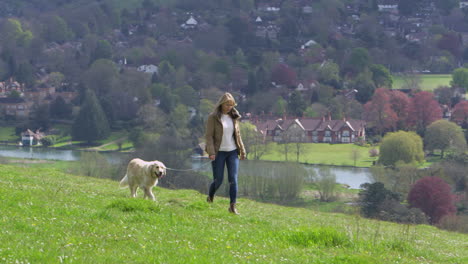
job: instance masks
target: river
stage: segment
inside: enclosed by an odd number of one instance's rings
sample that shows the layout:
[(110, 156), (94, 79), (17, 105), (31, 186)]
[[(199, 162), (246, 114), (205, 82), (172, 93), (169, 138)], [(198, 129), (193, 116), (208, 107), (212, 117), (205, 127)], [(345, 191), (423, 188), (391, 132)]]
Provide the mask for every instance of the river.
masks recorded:
[[(0, 156), (8, 157), (32, 159), (58, 160), (71, 161), (79, 160), (82, 151), (74, 150), (66, 150), (50, 148), (22, 147), (10, 146), (0, 146)], [(329, 167), (331, 172), (336, 175), (336, 182), (349, 185), (352, 189), (359, 189), (362, 183), (371, 182), (372, 177), (368, 168), (359, 168), (345, 167), (308, 165), (304, 165), (307, 170), (313, 169), (313, 170), (318, 171), (320, 167)], [(124, 158), (128, 157), (128, 154), (124, 154), (116, 152), (103, 152), (102, 154), (107, 158), (110, 163), (117, 164)], [(192, 169), (206, 170), (210, 170), (210, 167), (207, 163), (207, 159), (192, 159)], [(248, 161), (252, 163), (256, 161)]]

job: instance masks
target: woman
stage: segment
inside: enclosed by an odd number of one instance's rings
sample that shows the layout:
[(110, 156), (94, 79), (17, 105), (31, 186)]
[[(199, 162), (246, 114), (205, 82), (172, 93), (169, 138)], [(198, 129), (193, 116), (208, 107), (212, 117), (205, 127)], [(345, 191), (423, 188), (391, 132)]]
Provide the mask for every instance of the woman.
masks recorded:
[(212, 203), (216, 192), (223, 182), (225, 164), (227, 167), (229, 186), (230, 203), (229, 212), (234, 214), (238, 214), (236, 209), (237, 185), (239, 158), (242, 160), (245, 159), (245, 149), (241, 138), (239, 125), (240, 113), (233, 107), (236, 106), (234, 97), (229, 93), (225, 93), (219, 100), (214, 110), (208, 117), (206, 127), (206, 151), (212, 161), (213, 181), (210, 186), (207, 201)]

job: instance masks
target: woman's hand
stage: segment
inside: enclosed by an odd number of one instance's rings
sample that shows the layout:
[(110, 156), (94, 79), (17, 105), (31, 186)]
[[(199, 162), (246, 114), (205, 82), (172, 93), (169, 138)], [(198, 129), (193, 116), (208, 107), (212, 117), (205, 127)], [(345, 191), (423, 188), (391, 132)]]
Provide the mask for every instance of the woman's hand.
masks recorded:
[(209, 158), (211, 160), (215, 160), (215, 155), (210, 155)]

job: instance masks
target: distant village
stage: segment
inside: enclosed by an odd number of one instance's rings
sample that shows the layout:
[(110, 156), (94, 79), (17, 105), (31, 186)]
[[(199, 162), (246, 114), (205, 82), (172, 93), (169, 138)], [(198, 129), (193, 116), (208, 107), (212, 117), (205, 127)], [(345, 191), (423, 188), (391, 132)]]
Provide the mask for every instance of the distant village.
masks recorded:
[[(359, 140), (365, 140), (365, 122), (361, 120), (333, 120), (328, 117), (320, 119), (293, 118), (289, 119), (273, 117), (267, 120), (263, 117), (257, 118), (252, 117), (250, 120), (264, 136), (276, 142), (285, 141), (284, 134), (294, 135), (288, 141), (344, 143), (353, 143)], [(433, 1), (426, 0), (421, 8), (414, 16), (406, 17), (399, 14), (397, 0), (380, 0), (378, 3), (379, 19), (378, 23), (384, 27), (384, 34), (390, 37), (400, 37), (410, 42), (421, 43), (430, 36), (429, 28), (434, 25), (442, 23), (459, 34), (463, 46), (468, 46), (468, 24), (455, 16), (449, 21), (441, 21), (442, 17), (434, 6)], [(12, 78), (0, 82), (0, 109), (5, 115), (20, 119), (25, 119), (29, 118), (34, 105), (49, 104), (58, 97), (62, 98), (68, 103), (72, 102), (79, 94), (72, 86), (65, 89), (51, 85), (47, 81), (47, 73), (37, 75), (40, 84), (33, 87), (28, 87)], [(269, 3), (259, 3), (256, 9), (250, 13), (250, 24), (255, 30), (255, 36), (268, 40), (276, 40), (280, 30), (279, 23), (280, 1), (269, 1)], [(165, 15), (174, 16), (182, 22), (172, 36), (163, 36), (158, 40), (167, 45), (186, 43), (191, 43), (198, 32), (208, 31), (212, 29), (208, 17), (193, 13), (180, 14), (172, 12)], [(357, 4), (350, 1), (346, 7), (347, 22), (331, 29), (330, 37), (338, 39), (355, 34), (355, 30), (361, 19), (361, 13)], [(116, 49), (129, 47), (129, 40), (139, 29), (140, 25), (131, 25), (126, 33), (119, 30), (113, 30), (112, 43)], [(139, 71), (153, 75), (158, 73), (158, 63), (154, 61), (138, 65), (128, 65), (126, 58), (113, 58), (120, 67), (131, 67)], [(245, 86), (247, 82), (247, 73), (240, 68), (238, 73), (241, 78), (229, 84), (227, 88), (240, 93), (240, 87)], [(296, 91), (305, 92), (319, 85), (316, 80), (298, 80), (294, 86)], [(50, 43), (46, 47), (50, 51), (67, 48), (78, 49), (83, 45), (79, 42), (67, 42), (62, 44)], [(298, 37), (302, 44), (295, 47), (299, 54), (303, 53), (309, 48), (318, 43), (312, 39)], [(311, 1), (297, 0), (296, 4), (301, 7), (302, 14), (306, 16), (312, 14), (314, 10)], [(145, 21), (146, 30), (150, 31), (155, 30), (158, 26), (156, 18), (161, 13), (157, 13)], [(325, 56), (322, 50), (312, 63), (324, 62)], [(468, 7), (468, 1), (459, 1), (460, 10)], [(344, 94), (352, 96), (352, 90), (344, 90)], [(418, 72), (429, 72), (421, 68)], [(27, 135), (31, 136), (35, 132), (30, 131)]]

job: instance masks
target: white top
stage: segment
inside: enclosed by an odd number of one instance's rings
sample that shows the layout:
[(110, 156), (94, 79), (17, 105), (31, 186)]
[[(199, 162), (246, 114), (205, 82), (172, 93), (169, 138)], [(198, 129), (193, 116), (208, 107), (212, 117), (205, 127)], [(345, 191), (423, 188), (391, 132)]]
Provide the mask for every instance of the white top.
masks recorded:
[(236, 149), (237, 149), (237, 147), (234, 140), (234, 126), (232, 118), (227, 114), (222, 114), (221, 119), (221, 120), (223, 127), (223, 135), (219, 151), (232, 151)]

